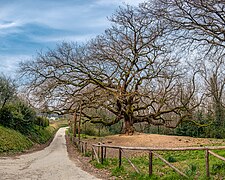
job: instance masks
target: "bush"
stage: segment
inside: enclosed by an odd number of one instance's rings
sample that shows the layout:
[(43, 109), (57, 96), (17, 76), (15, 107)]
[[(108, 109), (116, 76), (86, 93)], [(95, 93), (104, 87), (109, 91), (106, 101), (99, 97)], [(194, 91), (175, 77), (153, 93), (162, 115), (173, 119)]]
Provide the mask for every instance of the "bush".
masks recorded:
[(32, 127), (33, 126), (36, 115), (35, 111), (26, 105), (25, 103), (19, 101), (13, 104), (8, 104), (4, 106), (4, 107), (0, 109), (0, 124), (1, 124), (6, 127), (13, 128), (11, 129), (17, 130), (24, 134), (27, 134)]
[(40, 126), (38, 126), (34, 125), (32, 129), (30, 131), (28, 136), (30, 140), (31, 139), (34, 142), (40, 144), (46, 143), (48, 140), (52, 138), (54, 133), (55, 133), (57, 129), (55, 129), (55, 128), (51, 126), (40, 128)]
[(3, 126), (12, 128), (16, 125), (15, 124), (12, 111), (10, 107), (6, 106), (0, 109), (0, 124), (4, 125)]
[(182, 122), (179, 127), (176, 128), (176, 134), (179, 135), (184, 136), (199, 137), (201, 135), (205, 136), (204, 135), (204, 132), (202, 132), (202, 128), (197, 126), (193, 123), (189, 121), (185, 122)]
[(35, 122), (34, 123), (39, 126), (45, 127), (49, 126), (49, 119), (45, 118), (47, 117), (41, 117), (39, 116), (35, 118)]
[(101, 124), (95, 124), (87, 122), (88, 123), (82, 124), (81, 129), (81, 133), (92, 136), (104, 136), (109, 135), (111, 134), (108, 129), (108, 128)]

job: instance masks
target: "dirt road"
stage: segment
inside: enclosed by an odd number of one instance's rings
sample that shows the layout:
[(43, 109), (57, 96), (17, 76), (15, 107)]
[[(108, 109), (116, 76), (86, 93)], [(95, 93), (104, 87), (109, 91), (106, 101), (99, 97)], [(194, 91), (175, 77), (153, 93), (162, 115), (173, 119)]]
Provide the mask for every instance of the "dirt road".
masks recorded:
[(0, 157), (0, 179), (3, 180), (19, 180), (17, 179), (26, 180), (81, 180), (85, 180), (98, 179), (77, 167), (68, 157), (66, 146), (65, 135), (65, 128), (61, 128), (57, 133), (54, 139), (50, 145), (46, 148), (44, 150), (29, 154), (23, 155), (16, 157)]

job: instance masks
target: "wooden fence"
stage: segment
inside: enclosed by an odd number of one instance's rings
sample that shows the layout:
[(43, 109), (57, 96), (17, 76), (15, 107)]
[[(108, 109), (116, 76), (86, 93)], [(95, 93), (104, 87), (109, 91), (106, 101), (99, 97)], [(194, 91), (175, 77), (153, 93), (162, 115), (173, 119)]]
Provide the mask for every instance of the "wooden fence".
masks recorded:
[(87, 147), (87, 142), (79, 140), (78, 138), (74, 137), (73, 136), (72, 141), (74, 144), (75, 146), (76, 144), (76, 146), (79, 150), (81, 152), (84, 154), (86, 154), (88, 152)]
[(148, 166), (149, 171), (149, 175), (150, 177), (153, 173), (153, 155), (161, 160), (171, 168), (182, 176), (188, 178), (188, 176), (180, 170), (174, 166), (155, 151), (186, 151), (201, 150), (205, 151), (205, 162), (206, 176), (208, 177), (210, 176), (209, 163), (209, 155), (211, 155), (225, 162), (225, 158), (211, 151), (212, 150), (224, 150), (225, 146), (202, 147), (195, 147), (175, 148), (160, 148), (140, 147), (133, 147), (115, 146), (99, 143), (97, 144), (93, 144), (92, 147), (92, 159), (96, 159), (98, 163), (103, 163), (106, 158), (107, 149), (111, 148), (114, 149), (118, 149), (118, 166), (121, 167), (122, 163), (122, 156), (126, 158), (133, 168), (137, 173), (140, 173), (140, 170), (133, 164), (129, 158), (125, 153), (124, 150), (141, 151), (143, 151), (148, 152), (149, 156), (149, 168)]

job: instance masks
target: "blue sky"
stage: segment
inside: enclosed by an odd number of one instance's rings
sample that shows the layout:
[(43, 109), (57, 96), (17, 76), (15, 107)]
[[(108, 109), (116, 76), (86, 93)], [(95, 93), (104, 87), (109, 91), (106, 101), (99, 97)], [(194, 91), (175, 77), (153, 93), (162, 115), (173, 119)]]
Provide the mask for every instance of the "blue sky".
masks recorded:
[(38, 51), (44, 51), (49, 48), (54, 48), (56, 44), (65, 41), (72, 42), (70, 41), (75, 41), (79, 43), (84, 42), (103, 32), (106, 28), (110, 26), (110, 22), (107, 20), (107, 16), (110, 16), (119, 6), (124, 4), (137, 5), (145, 0), (0, 0), (0, 73), (3, 73), (7, 75), (14, 75), (20, 61), (28, 60), (35, 56)]

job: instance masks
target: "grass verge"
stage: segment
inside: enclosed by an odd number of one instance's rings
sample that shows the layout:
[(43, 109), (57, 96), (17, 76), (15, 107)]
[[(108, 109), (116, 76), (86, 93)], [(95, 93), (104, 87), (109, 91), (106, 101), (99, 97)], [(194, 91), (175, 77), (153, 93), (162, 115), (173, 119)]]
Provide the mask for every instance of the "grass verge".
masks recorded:
[(21, 134), (21, 133), (11, 129), (0, 126), (0, 153), (11, 152), (21, 152), (32, 147), (33, 143), (29, 138)]
[[(147, 155), (142, 155), (135, 157), (130, 157), (130, 159), (135, 166), (140, 170), (140, 174), (136, 173), (129, 163), (125, 158), (122, 158), (122, 167), (118, 167), (119, 161), (118, 163), (118, 158), (109, 158), (105, 160), (103, 164), (99, 164), (95, 161), (90, 161), (96, 168), (105, 169), (109, 170), (113, 176), (115, 176), (119, 179), (145, 180), (151, 179), (164, 180), (172, 180), (170, 179), (177, 180), (185, 179), (187, 178), (181, 176), (176, 172), (159, 159), (153, 156), (153, 175), (149, 177), (148, 172), (148, 168), (149, 164)], [(162, 156), (168, 161), (176, 167), (183, 172), (189, 177), (188, 179), (194, 179), (203, 180), (207, 179), (205, 169), (205, 151), (178, 151), (176, 152), (157, 152)], [(210, 179), (225, 179), (225, 162), (222, 161), (210, 155)], [(224, 157), (225, 157), (225, 150), (214, 150), (214, 152)]]

